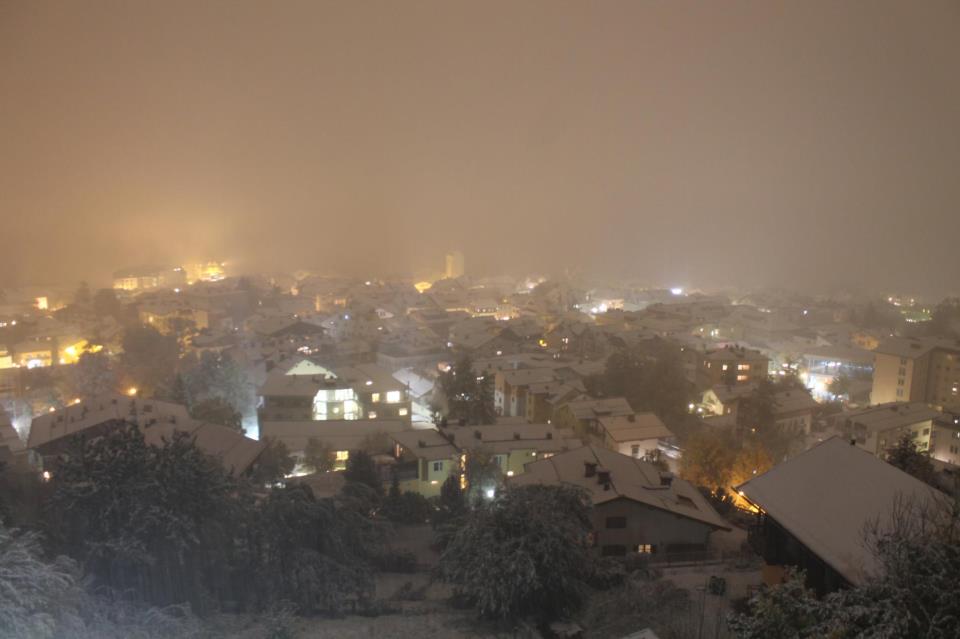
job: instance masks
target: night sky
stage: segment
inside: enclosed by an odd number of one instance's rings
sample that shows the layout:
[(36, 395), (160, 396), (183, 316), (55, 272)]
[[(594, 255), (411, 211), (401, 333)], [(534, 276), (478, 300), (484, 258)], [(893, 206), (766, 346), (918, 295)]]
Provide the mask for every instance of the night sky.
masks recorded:
[(960, 289), (960, 2), (951, 1), (709, 2), (640, 1), (440, 2), (42, 1), (0, 1), (0, 283), (99, 281), (121, 266), (214, 257), (237, 261), (252, 271), (307, 267), (353, 274), (399, 274), (439, 267), (444, 251), (461, 248), (473, 273), (578, 271), (687, 285), (780, 285), (819, 290), (838, 286), (944, 294)]

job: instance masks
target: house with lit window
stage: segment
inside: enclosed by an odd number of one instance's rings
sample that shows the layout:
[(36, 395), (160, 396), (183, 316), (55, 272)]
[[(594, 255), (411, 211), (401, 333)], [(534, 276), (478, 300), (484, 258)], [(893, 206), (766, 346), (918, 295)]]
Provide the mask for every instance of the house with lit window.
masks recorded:
[(741, 385), (755, 383), (767, 378), (768, 374), (769, 359), (759, 351), (737, 346), (729, 346), (721, 349), (708, 350), (700, 354), (699, 363), (697, 374), (698, 386), (702, 388), (709, 388), (719, 385)]
[(593, 505), (591, 516), (593, 527), (592, 543), (597, 553), (604, 556), (622, 556), (633, 553), (674, 555), (707, 551), (711, 533), (718, 530), (731, 530), (730, 526), (712, 507), (692, 484), (660, 470), (651, 463), (598, 446), (585, 446), (528, 463), (524, 472), (506, 480), (512, 485), (542, 484), (547, 485), (564, 485), (583, 489), (590, 498)]
[(439, 495), (442, 484), (451, 475), (458, 477), (462, 475), (463, 463), (461, 451), (442, 433), (434, 429), (425, 429), (399, 432), (389, 435), (395, 444), (394, 455), (396, 462), (392, 471), (403, 491), (416, 492), (428, 498)]
[(319, 445), (326, 447), (334, 453), (334, 470), (341, 470), (345, 467), (351, 451), (363, 450), (373, 455), (389, 456), (393, 451), (392, 436), (409, 430), (409, 425), (401, 420), (384, 420), (377, 419), (349, 421), (345, 420), (265, 421), (260, 421), (260, 439), (269, 438), (283, 442), (293, 456), (302, 457), (312, 439)]
[(607, 417), (629, 416), (635, 413), (625, 398), (620, 397), (596, 399), (587, 397), (580, 398), (563, 404), (556, 410), (552, 421), (556, 423), (568, 424), (577, 423), (582, 432), (598, 432), (599, 424), (599, 419)]
[(262, 402), (258, 411), (260, 421), (359, 420), (397, 419), (409, 424), (411, 420), (411, 399), (406, 385), (393, 377), (390, 372), (374, 364), (359, 364), (352, 366), (324, 366), (303, 357), (280, 364), (268, 373), (259, 393)]
[(473, 426), (443, 426), (439, 428), (396, 433), (392, 436), (397, 445), (395, 453), (398, 463), (396, 470), (402, 486), (428, 497), (439, 494), (439, 487), (449, 474), (461, 472), (460, 466), (475, 450), (491, 455), (505, 477), (511, 477), (523, 473), (527, 462), (547, 457), (583, 445), (570, 431), (556, 428), (552, 425), (518, 422)]
[[(813, 417), (819, 405), (807, 390), (802, 388), (793, 388), (774, 393), (772, 407), (775, 427), (785, 432), (810, 434), (813, 422)], [(714, 424), (736, 424), (741, 403), (752, 398), (757, 391), (757, 384), (748, 385), (717, 385), (704, 392), (700, 406), (701, 412)], [(720, 417), (729, 418), (721, 421)]]
[(655, 413), (644, 413), (615, 416), (602, 416), (596, 422), (596, 433), (606, 447), (617, 452), (639, 459), (654, 460), (659, 458), (661, 447), (672, 444), (676, 438)]

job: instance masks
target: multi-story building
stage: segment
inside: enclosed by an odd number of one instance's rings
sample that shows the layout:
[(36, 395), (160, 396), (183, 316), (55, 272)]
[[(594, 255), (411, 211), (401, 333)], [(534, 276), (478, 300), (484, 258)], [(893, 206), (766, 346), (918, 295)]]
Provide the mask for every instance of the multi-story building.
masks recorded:
[(118, 271), (113, 274), (113, 288), (126, 291), (137, 291), (160, 288), (172, 288), (186, 285), (186, 275), (183, 267), (138, 267)]
[(450, 279), (455, 279), (461, 277), (465, 274), (465, 259), (463, 253), (459, 251), (453, 251), (445, 255), (445, 278)]
[(891, 338), (882, 342), (875, 352), (874, 372), (871, 402), (875, 404), (891, 402), (923, 402), (949, 410), (960, 409), (960, 340), (932, 338)]
[(834, 417), (834, 423), (858, 446), (877, 456), (884, 457), (887, 450), (895, 446), (902, 436), (910, 435), (920, 451), (926, 452), (931, 450), (931, 443), (937, 436), (933, 434), (933, 421), (941, 417), (941, 413), (922, 402), (890, 402), (858, 410), (842, 413)]
[(138, 315), (141, 322), (155, 328), (160, 332), (166, 334), (179, 332), (182, 326), (189, 325), (198, 331), (208, 328), (210, 324), (209, 314), (206, 310), (195, 308), (181, 300), (172, 301), (168, 300), (145, 304), (139, 308)]
[(701, 354), (697, 377), (699, 387), (704, 388), (709, 388), (720, 384), (731, 385), (755, 383), (767, 378), (768, 372), (769, 359), (757, 350), (734, 346), (713, 350), (709, 350)]
[(324, 367), (304, 357), (295, 363), (279, 366), (270, 372), (260, 390), (261, 404), (258, 414), (261, 422), (328, 420), (399, 420), (407, 424), (411, 423), (411, 402), (407, 387), (379, 366), (366, 364), (332, 368)]

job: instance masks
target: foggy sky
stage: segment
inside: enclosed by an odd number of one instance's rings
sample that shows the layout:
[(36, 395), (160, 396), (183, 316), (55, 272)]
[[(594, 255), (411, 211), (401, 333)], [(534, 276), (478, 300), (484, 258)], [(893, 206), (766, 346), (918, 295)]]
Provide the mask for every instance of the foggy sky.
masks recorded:
[(960, 8), (956, 0), (815, 2), (493, 1), (192, 2), (0, 1), (0, 282), (101, 280), (117, 267), (212, 256), (267, 270), (312, 267), (350, 273), (400, 273), (439, 265), (445, 250), (462, 248), (472, 273), (576, 270), (688, 285), (766, 284), (956, 292), (960, 287)]

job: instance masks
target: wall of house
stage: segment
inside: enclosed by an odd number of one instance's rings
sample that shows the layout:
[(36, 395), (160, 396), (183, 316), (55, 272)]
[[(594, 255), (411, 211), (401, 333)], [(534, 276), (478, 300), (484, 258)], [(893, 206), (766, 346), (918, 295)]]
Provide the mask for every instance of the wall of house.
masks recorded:
[[(638, 458), (651, 457), (657, 453), (659, 440), (656, 438), (632, 440), (621, 442), (617, 442), (608, 435), (605, 438), (605, 443), (607, 448), (628, 456)], [(637, 447), (638, 452), (634, 455), (634, 446)]]
[[(595, 534), (595, 546), (598, 554), (605, 554), (604, 546), (622, 546), (628, 552), (635, 552), (639, 545), (651, 545), (654, 553), (663, 553), (673, 550), (690, 550), (696, 547), (702, 549), (706, 548), (712, 528), (703, 523), (626, 499), (621, 498), (616, 500), (595, 506), (592, 515)], [(608, 518), (626, 517), (626, 528), (607, 528)]]

